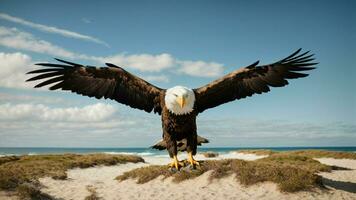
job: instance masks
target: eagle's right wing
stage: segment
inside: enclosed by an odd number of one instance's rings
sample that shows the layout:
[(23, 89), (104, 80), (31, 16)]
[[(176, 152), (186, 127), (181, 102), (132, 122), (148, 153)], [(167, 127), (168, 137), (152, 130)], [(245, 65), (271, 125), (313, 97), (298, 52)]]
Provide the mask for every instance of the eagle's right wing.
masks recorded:
[(195, 89), (194, 90), (196, 98), (196, 108), (198, 112), (202, 112), (207, 109), (238, 99), (244, 98), (248, 96), (252, 96), (254, 94), (261, 94), (270, 91), (270, 87), (282, 87), (288, 84), (287, 79), (294, 79), (309, 76), (303, 72), (305, 71), (314, 69), (314, 67), (308, 67), (318, 64), (310, 62), (310, 61), (314, 60), (313, 55), (308, 55), (309, 51), (298, 55), (301, 50), (301, 48), (291, 55), (277, 62), (268, 65), (258, 66), (257, 67), (258, 61), (247, 67), (242, 68), (232, 72), (221, 78), (202, 87)]
[(28, 72), (28, 74), (40, 74), (27, 80), (28, 81), (47, 79), (34, 87), (37, 88), (51, 84), (55, 84), (48, 89), (53, 90), (60, 89), (69, 91), (86, 96), (98, 98), (99, 99), (103, 97), (111, 99), (129, 106), (135, 108), (150, 112), (154, 110), (155, 113), (161, 113), (160, 98), (161, 89), (153, 85), (115, 65), (107, 63), (108, 67), (97, 67), (85, 66), (78, 64), (58, 59), (55, 59), (66, 64), (39, 63), (38, 65), (44, 66), (49, 68), (40, 69)]

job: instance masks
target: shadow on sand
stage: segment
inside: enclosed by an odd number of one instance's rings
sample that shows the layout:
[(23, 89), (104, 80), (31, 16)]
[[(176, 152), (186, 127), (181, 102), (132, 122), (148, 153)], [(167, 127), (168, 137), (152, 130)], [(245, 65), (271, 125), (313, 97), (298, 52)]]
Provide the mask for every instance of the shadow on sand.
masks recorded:
[(338, 181), (322, 177), (322, 181), (325, 186), (331, 187), (336, 189), (345, 191), (353, 193), (356, 193), (356, 183), (350, 182), (348, 182)]

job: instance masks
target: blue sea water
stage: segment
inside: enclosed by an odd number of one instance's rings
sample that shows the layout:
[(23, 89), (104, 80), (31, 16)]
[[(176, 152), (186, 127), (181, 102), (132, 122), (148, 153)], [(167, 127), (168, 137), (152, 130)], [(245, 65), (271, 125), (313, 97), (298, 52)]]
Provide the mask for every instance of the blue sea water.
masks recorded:
[[(21, 148), (15, 147), (0, 147), (0, 156), (13, 155), (27, 155), (50, 154), (55, 154), (72, 153), (79, 154), (96, 153), (119, 154), (130, 154), (142, 156), (168, 156), (166, 151), (161, 151), (149, 148), (53, 148), (25, 147)], [(220, 154), (227, 154), (234, 150), (251, 149), (267, 149), (277, 151), (281, 151), (302, 150), (311, 149), (324, 150), (335, 151), (356, 152), (356, 147), (257, 147), (259, 148), (253, 147), (248, 148), (236, 147), (222, 147), (218, 148), (199, 148), (198, 151), (203, 152), (212, 151), (217, 152)]]

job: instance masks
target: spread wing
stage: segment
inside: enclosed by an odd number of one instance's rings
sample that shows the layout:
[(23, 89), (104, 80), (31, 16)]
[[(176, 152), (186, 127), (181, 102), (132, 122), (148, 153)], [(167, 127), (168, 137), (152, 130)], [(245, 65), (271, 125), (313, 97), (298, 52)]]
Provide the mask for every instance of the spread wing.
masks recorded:
[(85, 66), (78, 64), (58, 59), (56, 60), (66, 64), (39, 63), (35, 65), (45, 66), (46, 68), (28, 72), (27, 74), (38, 74), (26, 81), (45, 80), (34, 87), (36, 88), (52, 84), (54, 84), (48, 89), (53, 90), (59, 89), (66, 90), (85, 96), (94, 97), (98, 99), (102, 98), (115, 100), (120, 103), (127, 105), (131, 107), (143, 110), (147, 112), (154, 110), (155, 113), (161, 113), (160, 98), (161, 89), (139, 78), (119, 67), (109, 63), (107, 63), (108, 67), (99, 67)]
[(196, 108), (198, 112), (202, 112), (207, 109), (238, 99), (244, 98), (248, 96), (252, 96), (254, 94), (261, 94), (270, 91), (270, 87), (282, 87), (288, 84), (287, 79), (294, 79), (309, 76), (304, 72), (316, 68), (314, 67), (309, 67), (317, 64), (310, 61), (314, 61), (313, 54), (309, 55), (309, 51), (300, 54), (301, 48), (289, 56), (277, 62), (268, 65), (258, 66), (258, 61), (251, 65), (237, 70), (200, 88), (194, 89), (196, 97)]

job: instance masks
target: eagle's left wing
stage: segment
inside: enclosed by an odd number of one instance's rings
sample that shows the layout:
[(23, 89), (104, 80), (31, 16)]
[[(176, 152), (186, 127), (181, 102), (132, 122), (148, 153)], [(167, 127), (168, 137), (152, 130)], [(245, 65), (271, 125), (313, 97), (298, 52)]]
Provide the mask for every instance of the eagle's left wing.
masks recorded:
[(200, 88), (194, 89), (196, 100), (196, 108), (198, 112), (202, 112), (207, 109), (215, 107), (224, 103), (243, 98), (257, 94), (265, 93), (270, 91), (270, 87), (282, 87), (288, 84), (287, 79), (294, 79), (308, 76), (309, 75), (301, 72), (314, 69), (316, 67), (308, 67), (318, 64), (309, 61), (314, 60), (313, 55), (314, 54), (308, 55), (309, 51), (299, 54), (301, 48), (291, 55), (279, 61), (269, 65), (257, 66), (258, 62), (246, 67), (237, 70)]

